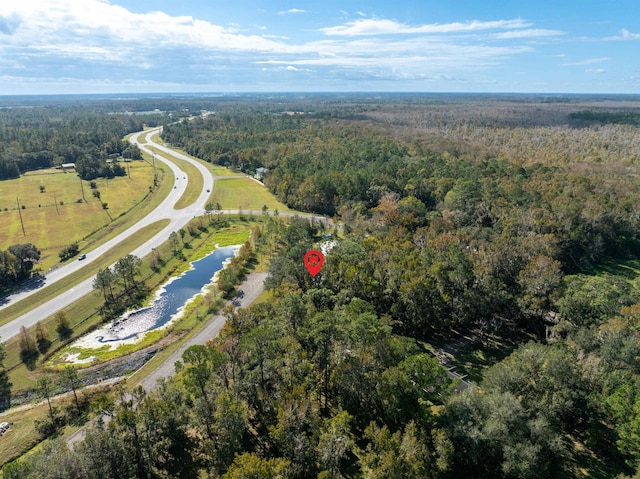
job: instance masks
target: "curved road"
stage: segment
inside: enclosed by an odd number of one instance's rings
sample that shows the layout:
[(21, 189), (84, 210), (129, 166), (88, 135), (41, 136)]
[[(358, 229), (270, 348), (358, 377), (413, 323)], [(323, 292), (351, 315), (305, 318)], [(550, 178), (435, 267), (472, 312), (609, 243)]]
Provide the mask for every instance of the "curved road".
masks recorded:
[[(168, 240), (169, 235), (183, 227), (195, 216), (203, 213), (207, 201), (214, 184), (214, 179), (206, 167), (186, 156), (151, 141), (151, 137), (161, 130), (158, 128), (134, 134), (130, 141), (138, 145), (141, 150), (152, 155), (167, 165), (177, 179), (175, 187), (158, 207), (130, 228), (88, 253), (87, 259), (81, 262), (74, 261), (47, 274), (41, 287), (33, 290), (20, 292), (5, 298), (0, 310), (8, 305), (13, 304), (80, 269), (144, 227), (162, 219), (169, 219), (170, 223), (151, 239), (130, 253), (142, 258), (150, 253), (153, 248)], [(66, 307), (92, 291), (93, 276), (51, 300), (0, 327), (0, 338), (5, 341), (18, 334), (22, 326), (28, 327)], [(178, 202), (187, 188), (186, 173), (173, 163), (159, 154), (153, 152), (146, 147), (151, 146), (188, 162), (195, 166), (203, 176), (204, 182), (202, 190), (197, 200), (189, 206), (179, 210), (174, 209), (174, 205)], [(144, 136), (146, 143), (140, 143), (140, 136)]]
[[(3, 303), (0, 307), (0, 315), (3, 308), (19, 301), (35, 293), (44, 287), (57, 281), (80, 269), (144, 227), (163, 219), (169, 219), (170, 223), (152, 238), (130, 253), (141, 258), (151, 253), (152, 249), (167, 241), (171, 232), (176, 231), (185, 226), (193, 217), (203, 215), (205, 211), (205, 206), (214, 187), (214, 178), (205, 166), (185, 155), (152, 141), (151, 137), (159, 132), (161, 127), (133, 134), (130, 139), (131, 143), (137, 144), (140, 149), (166, 164), (175, 176), (175, 187), (159, 206), (137, 223), (115, 237), (88, 253), (85, 261), (74, 261), (48, 273), (39, 288), (14, 294), (3, 299)], [(63, 309), (92, 291), (94, 275), (59, 295), (55, 298), (33, 309), (12, 321), (0, 327), (0, 340), (5, 341), (19, 334), (22, 325), (29, 328), (41, 320)], [(196, 201), (187, 207), (177, 210), (174, 207), (187, 189), (187, 174), (175, 164), (160, 154), (150, 150), (148, 146), (153, 146), (158, 151), (170, 154), (195, 166), (203, 176), (204, 182), (202, 190)], [(303, 216), (306, 218), (332, 225), (332, 221), (320, 216)], [(239, 214), (239, 210), (224, 210), (223, 214)], [(244, 211), (245, 214), (261, 215), (263, 211)], [(281, 216), (294, 216), (296, 213), (280, 213)], [(144, 137), (144, 142), (140, 141), (140, 136)]]

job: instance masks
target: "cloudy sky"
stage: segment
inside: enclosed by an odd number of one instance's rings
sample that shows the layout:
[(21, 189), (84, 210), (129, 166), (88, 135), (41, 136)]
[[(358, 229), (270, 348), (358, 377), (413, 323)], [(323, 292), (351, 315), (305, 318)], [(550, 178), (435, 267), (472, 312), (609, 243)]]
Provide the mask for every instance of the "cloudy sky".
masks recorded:
[(640, 0), (268, 0), (0, 0), (0, 94), (187, 92), (342, 91), (640, 93)]

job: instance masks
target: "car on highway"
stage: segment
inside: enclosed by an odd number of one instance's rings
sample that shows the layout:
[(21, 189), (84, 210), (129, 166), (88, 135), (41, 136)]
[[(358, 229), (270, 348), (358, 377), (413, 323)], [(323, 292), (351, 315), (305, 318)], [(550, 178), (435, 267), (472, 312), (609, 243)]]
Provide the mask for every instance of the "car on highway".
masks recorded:
[(84, 258), (85, 260), (87, 256), (86, 254), (82, 254), (78, 259), (80, 261), (84, 260)]

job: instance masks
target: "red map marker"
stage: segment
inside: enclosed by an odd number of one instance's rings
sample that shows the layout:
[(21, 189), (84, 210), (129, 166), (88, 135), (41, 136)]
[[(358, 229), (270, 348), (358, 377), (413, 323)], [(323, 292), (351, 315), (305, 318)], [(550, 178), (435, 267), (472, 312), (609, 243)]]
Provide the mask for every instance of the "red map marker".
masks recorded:
[(304, 259), (304, 264), (307, 269), (314, 278), (321, 269), (323, 265), (324, 261), (324, 256), (320, 251), (314, 250), (310, 250), (305, 254)]

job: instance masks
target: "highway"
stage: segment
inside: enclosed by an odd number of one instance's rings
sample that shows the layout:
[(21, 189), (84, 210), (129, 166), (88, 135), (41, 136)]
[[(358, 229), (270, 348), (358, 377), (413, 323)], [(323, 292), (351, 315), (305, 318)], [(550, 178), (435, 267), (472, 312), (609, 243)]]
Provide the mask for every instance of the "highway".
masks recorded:
[[(170, 223), (156, 235), (131, 253), (139, 257), (143, 257), (150, 253), (153, 248), (168, 240), (169, 235), (183, 227), (195, 216), (203, 214), (205, 205), (214, 186), (214, 178), (205, 166), (180, 153), (153, 142), (150, 138), (161, 129), (157, 128), (132, 135), (131, 142), (138, 145), (140, 149), (166, 164), (171, 170), (175, 178), (175, 187), (158, 207), (130, 228), (88, 253), (84, 261), (73, 261), (66, 265), (47, 273), (41, 288), (20, 292), (3, 299), (4, 303), (0, 308), (0, 316), (2, 309), (27, 297), (80, 269), (144, 227), (163, 219), (169, 219)], [(0, 338), (5, 341), (17, 335), (22, 326), (29, 327), (73, 303), (92, 291), (92, 284), (95, 276), (76, 285), (64, 293), (4, 325), (0, 326)], [(198, 199), (192, 204), (177, 211), (174, 207), (187, 189), (187, 174), (172, 162), (161, 155), (150, 151), (150, 146), (171, 154), (194, 165), (204, 177), (204, 183)], [(146, 139), (144, 143), (139, 141), (142, 135)]]
[[(175, 178), (175, 186), (157, 208), (128, 229), (88, 253), (84, 261), (73, 261), (47, 273), (39, 288), (16, 293), (2, 299), (3, 303), (0, 307), (0, 318), (4, 307), (18, 302), (84, 267), (118, 244), (144, 227), (163, 219), (169, 219), (170, 223), (152, 238), (130, 253), (141, 258), (151, 253), (152, 249), (167, 241), (171, 232), (176, 231), (185, 226), (193, 217), (203, 215), (205, 211), (205, 206), (214, 187), (215, 179), (206, 166), (179, 152), (153, 142), (152, 137), (162, 129), (156, 128), (133, 134), (129, 140), (145, 152), (166, 164), (171, 170)], [(12, 321), (0, 326), (0, 340), (5, 341), (18, 335), (22, 326), (29, 327), (74, 303), (92, 291), (94, 275), (69, 289), (55, 298), (29, 311)], [(202, 190), (196, 201), (187, 207), (177, 210), (174, 207), (186, 190), (188, 182), (186, 173), (157, 151), (163, 152), (190, 163), (196, 167), (205, 179)], [(321, 216), (306, 215), (303, 217), (332, 226), (331, 220)], [(239, 214), (240, 210), (223, 210), (221, 214)], [(244, 214), (262, 215), (262, 211), (245, 211)], [(294, 216), (296, 213), (280, 213), (280, 216)], [(152, 151), (150, 147), (156, 148), (156, 152)]]

